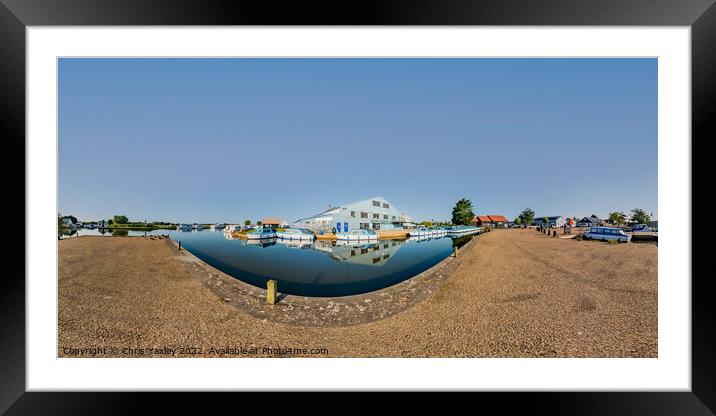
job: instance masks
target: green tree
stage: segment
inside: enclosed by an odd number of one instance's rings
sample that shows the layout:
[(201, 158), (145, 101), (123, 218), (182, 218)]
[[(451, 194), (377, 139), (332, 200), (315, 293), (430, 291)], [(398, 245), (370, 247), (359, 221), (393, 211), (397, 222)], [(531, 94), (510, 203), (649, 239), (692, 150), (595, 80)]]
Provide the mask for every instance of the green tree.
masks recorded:
[(550, 223), (550, 221), (548, 217), (543, 217), (542, 221), (542, 225), (546, 227), (549, 227)]
[(256, 222), (257, 226), (260, 226), (258, 227), (262, 226), (262, 221), (258, 221)]
[(627, 215), (622, 212), (611, 212), (608, 218), (610, 223), (611, 223), (618, 226), (624, 224), (626, 221), (626, 216)]
[(473, 219), (475, 215), (473, 211), (473, 206), (470, 200), (462, 198), (456, 204), (452, 211), (452, 222), (457, 225), (469, 225), (471, 220)]
[(244, 225), (247, 226), (251, 225), (251, 220), (248, 219), (244, 221)]
[(642, 209), (636, 208), (631, 211), (632, 213), (631, 220), (639, 224), (645, 224), (651, 221), (651, 217)]
[(522, 223), (526, 225), (530, 225), (533, 221), (535, 216), (534, 211), (529, 208), (526, 208), (520, 213), (519, 218), (521, 219)]
[(128, 219), (126, 216), (122, 215), (115, 215), (113, 218), (113, 223), (118, 224), (127, 224), (129, 220)]
[(522, 221), (520, 217), (518, 216), (514, 221), (515, 225), (520, 226), (522, 223)]
[(433, 222), (429, 221), (424, 221), (419, 224), (426, 227), (431, 227), (433, 226)]

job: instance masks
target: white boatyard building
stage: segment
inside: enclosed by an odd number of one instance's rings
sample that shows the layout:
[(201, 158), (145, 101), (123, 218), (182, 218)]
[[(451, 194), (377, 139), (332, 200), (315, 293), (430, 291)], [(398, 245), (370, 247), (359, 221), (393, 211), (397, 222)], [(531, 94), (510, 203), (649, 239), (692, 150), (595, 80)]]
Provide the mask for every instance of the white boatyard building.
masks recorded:
[(382, 197), (377, 196), (372, 198), (335, 207), (330, 207), (324, 211), (313, 216), (296, 220), (293, 225), (295, 227), (306, 228), (316, 231), (332, 232), (334, 228), (338, 232), (345, 232), (357, 229), (373, 229), (373, 230), (402, 228), (411, 225), (413, 219), (402, 213), (391, 203)]

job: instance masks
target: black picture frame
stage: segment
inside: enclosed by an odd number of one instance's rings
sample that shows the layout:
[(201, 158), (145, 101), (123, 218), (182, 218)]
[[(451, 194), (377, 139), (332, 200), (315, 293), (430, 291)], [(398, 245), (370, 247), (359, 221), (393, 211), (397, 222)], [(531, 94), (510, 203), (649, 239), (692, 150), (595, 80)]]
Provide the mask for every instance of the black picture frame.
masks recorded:
[[(7, 205), (12, 222), (28, 221), (25, 212), (25, 186), (16, 172), (25, 170), (25, 110), (25, 30), (27, 26), (118, 25), (491, 25), (690, 26), (692, 43), (692, 150), (711, 139), (709, 125), (716, 116), (716, 7), (713, 0), (601, 0), (563, 0), (541, 1), (503, 0), (479, 1), (462, 0), (426, 1), (352, 2), (339, 5), (335, 3), (294, 2), (279, 6), (272, 2), (160, 0), (129, 1), (93, 0), (58, 1), (46, 0), (0, 0), (0, 131), (8, 158), (1, 165), (7, 195), (15, 197)], [(713, 414), (716, 406), (715, 326), (708, 273), (697, 274), (693, 267), (692, 288), (692, 392), (640, 392), (522, 393), (522, 397), (512, 398), (512, 393), (483, 394), (477, 399), (481, 408), (498, 403), (502, 411), (521, 409), (541, 410), (551, 414)], [(25, 263), (7, 260), (11, 270), (0, 279), (0, 320), (2, 327), (0, 342), (0, 414), (126, 414), (145, 410), (147, 394), (107, 393), (27, 393), (25, 389)], [(334, 397), (348, 412), (372, 407), (364, 397), (349, 393)], [(25, 258), (25, 235), (3, 251), (8, 260)], [(411, 405), (425, 409), (439, 404), (429, 394), (410, 398)], [(195, 395), (175, 395), (171, 399), (172, 405), (189, 406), (196, 401)], [(406, 402), (382, 403), (383, 410), (405, 409)], [(693, 174), (693, 190), (706, 181), (699, 175)], [(298, 401), (315, 404), (315, 398), (309, 397)], [(692, 204), (700, 197), (692, 193)], [(444, 412), (448, 404), (439, 403)]]

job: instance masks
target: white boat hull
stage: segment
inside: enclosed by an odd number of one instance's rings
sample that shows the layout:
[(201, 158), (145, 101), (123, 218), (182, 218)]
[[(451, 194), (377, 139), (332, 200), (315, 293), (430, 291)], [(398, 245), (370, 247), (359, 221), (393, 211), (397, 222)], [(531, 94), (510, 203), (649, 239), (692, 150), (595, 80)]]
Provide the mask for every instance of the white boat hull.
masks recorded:
[(274, 233), (267, 234), (249, 233), (251, 234), (246, 234), (247, 239), (254, 240), (276, 238), (276, 234)]
[(288, 240), (305, 241), (311, 241), (315, 239), (315, 235), (302, 234), (298, 234), (282, 233), (280, 232), (275, 235), (280, 239)]

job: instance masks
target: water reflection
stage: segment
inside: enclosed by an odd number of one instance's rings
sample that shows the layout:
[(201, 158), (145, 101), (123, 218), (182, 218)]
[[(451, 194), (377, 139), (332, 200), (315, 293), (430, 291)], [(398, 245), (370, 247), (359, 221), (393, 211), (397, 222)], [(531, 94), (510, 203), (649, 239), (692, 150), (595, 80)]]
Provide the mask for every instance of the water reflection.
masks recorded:
[(290, 248), (305, 249), (309, 249), (313, 248), (313, 242), (306, 240), (295, 240), (277, 239), (277, 243), (285, 246)]
[(223, 233), (224, 238), (228, 240), (239, 240), (239, 244), (245, 246), (254, 246), (264, 248), (272, 246), (277, 244), (289, 248), (307, 250), (313, 250), (327, 254), (332, 259), (337, 261), (370, 266), (381, 266), (387, 263), (407, 241), (422, 243), (429, 241), (453, 238), (452, 247), (460, 247), (473, 238), (475, 235), (470, 235), (458, 237), (440, 236), (423, 236), (406, 239), (381, 240), (377, 242), (366, 242), (362, 243), (354, 241), (336, 240), (320, 240), (308, 241), (279, 239), (275, 238), (250, 240), (237, 237), (229, 233)]
[[(167, 235), (173, 240), (182, 243), (182, 247), (214, 267), (240, 280), (260, 288), (265, 288), (268, 279), (277, 279), (280, 293), (308, 296), (342, 296), (369, 292), (399, 283), (428, 269), (453, 253), (453, 246), (463, 246), (473, 235), (457, 237), (453, 236), (435, 236), (411, 238), (406, 240), (381, 240), (368, 243), (324, 240), (309, 241), (289, 241), (278, 239), (248, 240), (235, 238), (229, 233), (217, 232), (183, 232), (175, 230), (155, 230), (146, 232), (146, 235)], [(111, 230), (63, 230), (64, 237), (113, 235)], [(129, 230), (128, 237), (145, 235), (145, 231)]]
[(470, 235), (466, 235), (452, 238), (452, 246), (459, 249), (476, 236), (475, 234), (468, 234)]
[(263, 248), (264, 248), (272, 246), (276, 244), (277, 238), (271, 238), (267, 239), (240, 239), (240, 244), (244, 245), (257, 246)]
[(338, 261), (371, 266), (382, 266), (390, 260), (406, 241), (404, 240), (383, 240), (383, 241), (361, 244), (356, 244), (356, 242), (341, 241), (336, 243), (331, 252), (331, 256)]

